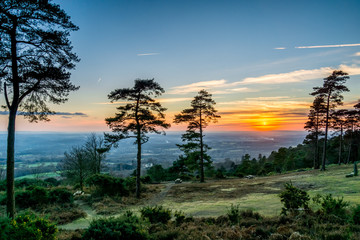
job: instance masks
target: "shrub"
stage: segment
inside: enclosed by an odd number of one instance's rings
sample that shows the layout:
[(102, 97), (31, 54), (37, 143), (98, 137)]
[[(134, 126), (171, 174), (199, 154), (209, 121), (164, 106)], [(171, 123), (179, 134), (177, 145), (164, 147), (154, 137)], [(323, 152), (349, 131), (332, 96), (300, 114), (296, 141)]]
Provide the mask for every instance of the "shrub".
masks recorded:
[(352, 220), (354, 224), (360, 225), (360, 205), (357, 205), (357, 206), (353, 208), (352, 213)]
[(53, 203), (57, 203), (61, 204), (68, 203), (73, 203), (74, 199), (73, 198), (73, 194), (68, 190), (64, 188), (55, 188), (49, 192), (49, 201)]
[(347, 218), (346, 208), (349, 206), (349, 203), (344, 201), (343, 198), (344, 197), (335, 199), (337, 198), (332, 197), (332, 194), (330, 194), (323, 196), (321, 199), (321, 211), (326, 215), (332, 215), (337, 217), (343, 220), (346, 220)]
[(30, 191), (24, 191), (20, 192), (16, 192), (15, 199), (16, 203), (16, 207), (17, 206), (21, 208), (27, 208), (32, 206), (33, 204), (33, 202), (31, 198), (31, 194)]
[(87, 184), (92, 185), (96, 187), (96, 194), (103, 195), (107, 195), (112, 196), (117, 195), (124, 196), (128, 195), (129, 192), (127, 188), (125, 187), (124, 180), (120, 178), (113, 177), (109, 175), (101, 174), (96, 174), (91, 176), (86, 180)]
[(310, 209), (309, 208), (308, 206), (310, 199), (308, 194), (306, 191), (299, 189), (292, 185), (292, 183), (285, 183), (285, 190), (279, 194), (281, 201), (284, 205), (281, 212), (283, 215), (287, 215), (287, 212), (290, 212), (291, 214), (295, 214), (298, 209), (302, 207), (306, 210)]
[(47, 220), (38, 217), (32, 214), (27, 214), (18, 216), (13, 220), (8, 220), (8, 225), (5, 231), (1, 236), (3, 240), (14, 240), (12, 239), (21, 240), (55, 240), (56, 238), (57, 229), (55, 225), (51, 223)]
[(44, 179), (44, 182), (48, 184), (50, 186), (55, 186), (55, 187), (60, 185), (60, 181), (55, 178), (51, 177), (52, 178), (48, 178)]
[(46, 187), (47, 185), (47, 183), (42, 180), (38, 179), (26, 178), (18, 180), (15, 181), (15, 187), (18, 188), (25, 188), (31, 186), (37, 186)]
[(240, 209), (239, 205), (234, 205), (232, 204), (228, 210), (227, 213), (227, 215), (229, 219), (232, 224), (236, 224), (239, 223), (240, 217)]
[(91, 222), (89, 228), (85, 232), (82, 239), (101, 240), (105, 239), (108, 240), (145, 240), (149, 239), (148, 234), (148, 230), (147, 232), (146, 226), (139, 218), (131, 214), (127, 214), (117, 218), (98, 219)]
[(172, 216), (171, 211), (170, 209), (167, 209), (162, 206), (155, 206), (153, 207), (149, 206), (147, 207), (142, 207), (144, 208), (140, 209), (141, 215), (143, 218), (147, 218), (151, 223), (166, 223), (170, 220)]
[(47, 189), (43, 188), (44, 187), (35, 186), (31, 191), (31, 199), (35, 205), (41, 205), (47, 203), (48, 203), (48, 194)]

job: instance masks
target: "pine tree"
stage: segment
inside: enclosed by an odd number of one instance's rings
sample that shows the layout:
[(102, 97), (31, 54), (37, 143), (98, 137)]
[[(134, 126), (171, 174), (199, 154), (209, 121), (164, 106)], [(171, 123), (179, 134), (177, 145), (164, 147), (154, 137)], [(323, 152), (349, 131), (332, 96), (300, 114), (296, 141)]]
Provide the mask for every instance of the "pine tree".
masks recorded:
[(310, 106), (310, 111), (308, 115), (308, 120), (305, 124), (305, 129), (311, 133), (305, 137), (312, 142), (314, 142), (314, 159), (313, 168), (315, 169), (319, 169), (320, 164), (319, 143), (319, 137), (324, 134), (322, 130), (324, 121), (325, 105), (324, 98), (320, 97), (316, 97), (314, 101), (312, 106)]
[(325, 169), (327, 149), (328, 130), (329, 126), (330, 114), (336, 107), (343, 104), (343, 97), (341, 93), (350, 91), (344, 84), (349, 77), (348, 74), (340, 70), (335, 70), (328, 77), (324, 78), (324, 82), (322, 87), (314, 87), (314, 92), (311, 93), (311, 95), (320, 97), (324, 98), (326, 105), (325, 109), (326, 111), (325, 124), (325, 128), (324, 143), (322, 161), (321, 170), (324, 171)]
[(208, 126), (210, 122), (217, 122), (217, 119), (220, 117), (214, 107), (216, 103), (212, 98), (212, 95), (205, 90), (201, 90), (194, 98), (191, 103), (191, 108), (185, 109), (179, 114), (175, 115), (174, 123), (178, 124), (181, 123), (188, 123), (187, 129), (186, 133), (182, 135), (182, 141), (187, 143), (185, 144), (179, 145), (180, 150), (184, 151), (189, 163), (190, 162), (197, 165), (200, 172), (200, 182), (204, 182), (204, 166), (210, 163), (211, 158), (206, 153), (209, 148), (204, 142), (204, 129)]
[(18, 110), (25, 112), (24, 116), (32, 122), (43, 120), (49, 120), (47, 116), (53, 113), (47, 106), (47, 102), (58, 104), (65, 102), (70, 91), (79, 89), (71, 83), (69, 71), (75, 67), (75, 63), (79, 60), (72, 50), (71, 43), (68, 38), (71, 31), (75, 31), (79, 28), (71, 22), (69, 17), (59, 6), (48, 1), (30, 0), (1, 0), (0, 6), (0, 78), (4, 93), (6, 104), (9, 114), (7, 148), (7, 212), (10, 217), (14, 218), (15, 208), (14, 185), (15, 122)]
[(159, 130), (159, 128), (166, 129), (170, 127), (170, 124), (166, 123), (164, 113), (167, 109), (162, 107), (160, 103), (155, 101), (152, 96), (157, 97), (164, 93), (164, 89), (157, 83), (153, 79), (147, 80), (136, 79), (134, 87), (130, 88), (117, 89), (111, 92), (107, 97), (113, 102), (121, 100), (128, 102), (128, 103), (117, 108), (119, 112), (113, 117), (105, 119), (106, 123), (116, 134), (105, 134), (105, 140), (116, 147), (118, 142), (123, 139), (130, 138), (135, 138), (135, 143), (137, 146), (137, 158), (136, 181), (136, 197), (140, 198), (141, 153), (143, 144), (147, 142), (149, 138), (147, 135), (148, 133), (165, 134), (164, 130)]

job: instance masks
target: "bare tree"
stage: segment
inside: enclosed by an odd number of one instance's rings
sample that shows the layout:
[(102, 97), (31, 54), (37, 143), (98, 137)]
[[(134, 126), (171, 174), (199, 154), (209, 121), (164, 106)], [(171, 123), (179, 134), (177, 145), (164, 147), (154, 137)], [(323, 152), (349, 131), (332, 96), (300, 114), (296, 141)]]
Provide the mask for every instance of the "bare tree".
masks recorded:
[(83, 188), (85, 180), (90, 174), (91, 176), (91, 166), (89, 163), (89, 159), (87, 155), (87, 151), (82, 147), (74, 147), (68, 152), (64, 152), (64, 157), (60, 164), (60, 167), (62, 171), (62, 175), (63, 175), (68, 179), (75, 183), (79, 184), (80, 186), (81, 191), (83, 191)]
[(105, 146), (105, 141), (103, 137), (102, 136), (98, 136), (94, 133), (91, 133), (89, 137), (87, 139), (84, 145), (84, 149), (86, 150), (88, 159), (93, 173), (96, 174), (100, 173), (103, 166), (103, 162), (106, 156), (106, 152), (110, 151), (109, 150), (109, 146)]

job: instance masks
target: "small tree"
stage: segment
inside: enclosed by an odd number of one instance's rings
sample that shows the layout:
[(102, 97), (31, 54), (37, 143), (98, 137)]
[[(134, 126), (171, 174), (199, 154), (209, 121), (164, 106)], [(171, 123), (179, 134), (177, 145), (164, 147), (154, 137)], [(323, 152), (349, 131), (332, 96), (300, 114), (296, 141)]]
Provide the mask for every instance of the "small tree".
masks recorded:
[(324, 98), (319, 96), (315, 98), (315, 99), (312, 106), (310, 106), (310, 112), (308, 115), (308, 120), (305, 124), (305, 128), (310, 134), (306, 136), (307, 139), (314, 142), (314, 161), (313, 165), (314, 169), (319, 169), (320, 164), (319, 143), (319, 138), (323, 133), (322, 129), (324, 121), (325, 105)]
[(162, 107), (160, 103), (155, 101), (151, 96), (157, 97), (164, 93), (164, 89), (157, 83), (153, 79), (147, 80), (136, 79), (134, 87), (130, 88), (117, 89), (111, 92), (108, 97), (112, 102), (120, 100), (126, 100), (128, 103), (117, 108), (119, 112), (113, 117), (105, 119), (106, 123), (116, 134), (104, 134), (106, 141), (116, 147), (119, 140), (130, 138), (135, 138), (134, 144), (137, 144), (137, 158), (136, 181), (136, 197), (140, 199), (140, 183), (141, 161), (141, 150), (142, 144), (146, 143), (149, 138), (147, 135), (148, 133), (165, 134), (163, 130), (159, 130), (159, 128), (166, 129), (170, 127), (170, 124), (166, 123), (164, 113), (167, 109)]
[(343, 104), (343, 97), (341, 93), (350, 91), (347, 87), (343, 85), (349, 77), (348, 74), (340, 70), (336, 70), (326, 78), (324, 78), (324, 82), (322, 87), (314, 87), (314, 92), (311, 93), (311, 95), (324, 98), (326, 104), (325, 111), (326, 115), (325, 120), (325, 130), (324, 143), (322, 161), (322, 165), (321, 170), (324, 171), (326, 162), (327, 145), (328, 131), (329, 126), (330, 112), (334, 110), (338, 106)]
[(182, 135), (182, 141), (188, 143), (179, 145), (180, 150), (184, 151), (187, 158), (192, 162), (198, 164), (200, 172), (200, 182), (204, 182), (204, 167), (205, 161), (210, 162), (210, 156), (207, 155), (206, 152), (209, 148), (203, 141), (204, 136), (203, 132), (210, 122), (217, 122), (217, 119), (221, 117), (215, 113), (218, 111), (214, 109), (215, 101), (211, 97), (213, 96), (205, 90), (201, 90), (194, 98), (191, 103), (191, 108), (185, 109), (179, 114), (175, 115), (174, 123), (178, 124), (184, 122), (188, 123), (188, 125), (186, 133)]
[(0, 5), (0, 80), (4, 91), (6, 106), (9, 112), (7, 150), (7, 212), (12, 219), (14, 217), (15, 209), (14, 186), (15, 122), (18, 110), (24, 111), (27, 118), (32, 122), (43, 120), (48, 120), (47, 115), (53, 113), (47, 106), (47, 102), (58, 104), (65, 102), (70, 91), (79, 89), (71, 83), (69, 71), (75, 67), (74, 63), (78, 61), (77, 57), (72, 51), (71, 43), (68, 38), (71, 31), (75, 31), (79, 28), (71, 22), (69, 17), (59, 6), (48, 1), (32, 0), (1, 0)]
[(106, 156), (106, 152), (110, 151), (109, 150), (109, 146), (105, 146), (105, 141), (103, 137), (99, 136), (98, 137), (95, 133), (91, 133), (89, 137), (87, 139), (84, 145), (85, 151), (86, 149), (88, 159), (91, 166), (91, 170), (93, 174), (98, 174), (100, 173), (103, 166), (103, 160), (104, 160)]
[(90, 176), (91, 174), (91, 167), (88, 162), (88, 156), (86, 150), (82, 147), (73, 147), (69, 152), (65, 152), (64, 154), (64, 158), (61, 163), (62, 174), (68, 179), (80, 185), (81, 192), (82, 190), (83, 192), (84, 181), (85, 183), (86, 178)]

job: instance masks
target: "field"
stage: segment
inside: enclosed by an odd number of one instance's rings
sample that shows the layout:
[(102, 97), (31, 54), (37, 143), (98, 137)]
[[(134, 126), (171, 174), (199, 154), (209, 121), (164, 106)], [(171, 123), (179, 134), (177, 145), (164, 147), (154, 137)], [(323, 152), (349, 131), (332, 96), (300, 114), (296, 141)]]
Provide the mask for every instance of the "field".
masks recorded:
[[(164, 183), (159, 186), (162, 190), (147, 201), (143, 202), (131, 207), (119, 210), (119, 214), (128, 209), (136, 210), (142, 206), (151, 205), (162, 205), (173, 210), (180, 210), (191, 216), (198, 217), (218, 216), (226, 214), (227, 210), (232, 204), (239, 205), (241, 209), (251, 209), (265, 216), (272, 216), (279, 215), (282, 207), (278, 194), (282, 191), (284, 183), (291, 182), (296, 186), (309, 192), (311, 196), (318, 194), (332, 194), (336, 197), (344, 197), (344, 201), (349, 201), (351, 205), (360, 204), (360, 177), (346, 178), (345, 175), (353, 171), (353, 165), (335, 166), (329, 166), (325, 172), (321, 172), (317, 170), (302, 171), (264, 177), (257, 177), (253, 179), (239, 179), (209, 180), (205, 183), (187, 182), (179, 184), (169, 183)], [(68, 229), (85, 228), (93, 217), (100, 217), (92, 212), (86, 219), (80, 219), (74, 222), (64, 226), (61, 228)]]

